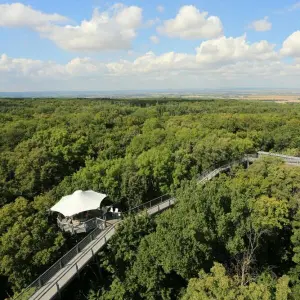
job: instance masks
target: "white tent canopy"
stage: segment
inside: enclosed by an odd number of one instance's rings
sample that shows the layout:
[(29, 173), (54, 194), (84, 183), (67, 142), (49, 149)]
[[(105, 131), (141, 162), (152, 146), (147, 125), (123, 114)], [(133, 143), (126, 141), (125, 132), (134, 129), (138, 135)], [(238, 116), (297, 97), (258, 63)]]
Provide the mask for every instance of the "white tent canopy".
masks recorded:
[(101, 203), (108, 195), (95, 192), (91, 190), (86, 191), (78, 190), (73, 193), (73, 194), (62, 197), (61, 200), (49, 209), (52, 211), (58, 212), (62, 214), (66, 217), (69, 217), (85, 211), (94, 210), (100, 208)]

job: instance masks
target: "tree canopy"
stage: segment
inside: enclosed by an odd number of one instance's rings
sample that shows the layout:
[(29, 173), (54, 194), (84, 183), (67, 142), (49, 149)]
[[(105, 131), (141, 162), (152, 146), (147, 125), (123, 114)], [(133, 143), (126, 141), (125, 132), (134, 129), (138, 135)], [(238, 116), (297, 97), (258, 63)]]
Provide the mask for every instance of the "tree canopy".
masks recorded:
[(0, 285), (6, 286), (2, 290), (10, 295), (21, 290), (65, 252), (77, 240), (58, 230), (54, 215), (48, 215), (47, 210), (63, 196), (80, 189), (89, 189), (108, 194), (114, 203), (120, 203), (124, 210), (166, 193), (174, 193), (178, 200), (176, 206), (152, 220), (145, 216), (126, 220), (104, 251), (100, 253), (98, 264), (105, 275), (97, 279), (87, 271), (88, 284), (80, 283), (76, 288), (77, 294), (94, 299), (194, 299), (199, 293), (205, 297), (221, 297), (230, 288), (233, 297), (240, 299), (258, 299), (263, 294), (270, 299), (299, 299), (300, 225), (299, 201), (300, 181), (300, 169), (289, 166), (276, 159), (265, 159), (254, 163), (247, 171), (240, 165), (204, 185), (197, 185), (196, 178), (204, 171), (240, 158), (246, 154), (260, 150), (300, 156), (300, 106), (296, 104), (279, 105), (275, 103), (227, 100), (198, 100), (98, 99), (0, 99)]

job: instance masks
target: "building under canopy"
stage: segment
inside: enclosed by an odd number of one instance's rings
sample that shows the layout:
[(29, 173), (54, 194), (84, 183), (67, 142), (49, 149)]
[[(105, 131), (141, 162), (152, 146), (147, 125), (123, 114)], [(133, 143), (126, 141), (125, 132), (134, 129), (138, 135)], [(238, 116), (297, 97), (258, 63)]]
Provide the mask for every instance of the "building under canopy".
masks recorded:
[(75, 233), (86, 232), (96, 227), (98, 223), (106, 219), (108, 215), (115, 218), (120, 217), (120, 213), (116, 207), (115, 212), (113, 205), (108, 205), (111, 203), (108, 199), (106, 194), (98, 193), (91, 190), (86, 191), (78, 190), (73, 193), (73, 194), (62, 197), (60, 201), (50, 208), (50, 211), (59, 212), (57, 220), (59, 227), (64, 231), (70, 231), (71, 233)]

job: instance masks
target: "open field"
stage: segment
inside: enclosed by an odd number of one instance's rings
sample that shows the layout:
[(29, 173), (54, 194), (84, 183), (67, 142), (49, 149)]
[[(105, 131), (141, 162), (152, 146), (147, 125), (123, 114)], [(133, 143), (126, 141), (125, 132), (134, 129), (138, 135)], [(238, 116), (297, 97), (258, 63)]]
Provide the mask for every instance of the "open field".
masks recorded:
[(285, 103), (291, 103), (295, 102), (296, 103), (300, 102), (300, 93), (296, 94), (275, 94), (277, 93), (271, 94), (273, 93), (267, 94), (250, 94), (241, 93), (243, 94), (231, 93), (227, 93), (221, 94), (223, 93), (217, 94), (213, 93), (211, 94), (203, 94), (181, 95), (182, 100), (183, 99), (208, 99), (206, 98), (213, 99), (228, 99), (249, 100), (274, 101), (276, 102)]
[(300, 94), (296, 95), (283, 95), (273, 94), (275, 95), (269, 94), (271, 95), (255, 95), (239, 96), (238, 99), (255, 100), (271, 101), (282, 102), (300, 102)]

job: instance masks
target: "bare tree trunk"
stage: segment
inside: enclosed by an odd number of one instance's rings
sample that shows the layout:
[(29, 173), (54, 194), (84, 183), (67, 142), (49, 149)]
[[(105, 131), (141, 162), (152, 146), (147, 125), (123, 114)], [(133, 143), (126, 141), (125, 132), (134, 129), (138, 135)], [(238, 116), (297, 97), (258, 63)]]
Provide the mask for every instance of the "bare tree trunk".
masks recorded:
[(248, 245), (247, 249), (243, 255), (243, 257), (239, 263), (238, 264), (238, 274), (240, 274), (240, 283), (241, 285), (245, 285), (249, 282), (249, 278), (251, 271), (252, 265), (254, 264), (255, 260), (255, 253), (259, 246), (259, 242), (262, 235), (268, 232), (266, 231), (268, 230), (255, 231), (252, 227), (250, 231), (247, 235), (248, 241)]

